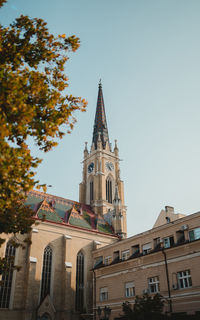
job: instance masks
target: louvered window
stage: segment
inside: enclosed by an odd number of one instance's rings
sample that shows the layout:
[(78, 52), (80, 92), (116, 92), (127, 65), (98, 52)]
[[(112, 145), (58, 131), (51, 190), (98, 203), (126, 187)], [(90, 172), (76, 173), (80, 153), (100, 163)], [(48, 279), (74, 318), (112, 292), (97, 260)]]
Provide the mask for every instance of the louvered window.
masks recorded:
[(90, 181), (90, 201), (93, 201), (94, 200), (94, 196), (93, 185), (93, 181)]
[(112, 203), (112, 182), (110, 178), (107, 178), (106, 183), (106, 200), (110, 203)]

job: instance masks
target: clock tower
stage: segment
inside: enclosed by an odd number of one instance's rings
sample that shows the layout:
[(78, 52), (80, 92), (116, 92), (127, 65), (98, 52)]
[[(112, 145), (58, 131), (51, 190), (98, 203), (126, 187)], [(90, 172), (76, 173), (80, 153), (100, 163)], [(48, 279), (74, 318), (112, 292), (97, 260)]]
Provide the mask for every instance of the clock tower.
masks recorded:
[(107, 222), (113, 226), (115, 233), (122, 237), (126, 237), (127, 230), (126, 219), (126, 207), (124, 203), (124, 191), (123, 182), (120, 177), (119, 152), (117, 145), (117, 140), (115, 140), (115, 146), (113, 151), (109, 139), (106, 117), (103, 96), (102, 86), (100, 81), (99, 85), (96, 112), (94, 124), (92, 143), (90, 151), (88, 151), (87, 143), (85, 143), (83, 166), (83, 180), (80, 184), (79, 195), (79, 202), (90, 206), (97, 215), (102, 215)]

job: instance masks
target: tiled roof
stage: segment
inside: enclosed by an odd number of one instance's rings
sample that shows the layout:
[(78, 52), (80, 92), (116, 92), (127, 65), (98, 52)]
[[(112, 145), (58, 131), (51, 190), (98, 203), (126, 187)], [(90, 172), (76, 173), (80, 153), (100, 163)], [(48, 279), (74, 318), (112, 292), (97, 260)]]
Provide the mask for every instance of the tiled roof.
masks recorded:
[(56, 223), (60, 223), (64, 225), (77, 227), (89, 230), (96, 230), (96, 231), (110, 234), (114, 234), (113, 227), (106, 222), (102, 216), (98, 216), (92, 211), (91, 207), (87, 205), (81, 204), (77, 202), (52, 195), (36, 191), (31, 191), (28, 195), (26, 200), (26, 204), (30, 206), (35, 212), (35, 217), (39, 219)]

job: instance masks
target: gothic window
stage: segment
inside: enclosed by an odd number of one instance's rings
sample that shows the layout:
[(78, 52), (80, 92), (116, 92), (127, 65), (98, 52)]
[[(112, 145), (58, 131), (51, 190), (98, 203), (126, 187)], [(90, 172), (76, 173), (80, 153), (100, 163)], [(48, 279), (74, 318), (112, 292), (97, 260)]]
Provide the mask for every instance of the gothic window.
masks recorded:
[(41, 296), (40, 300), (42, 301), (46, 296), (48, 294), (50, 294), (51, 279), (52, 265), (52, 248), (51, 250), (50, 246), (47, 246), (44, 251), (43, 260), (42, 278), (41, 289)]
[(93, 201), (94, 200), (94, 196), (93, 185), (93, 181), (94, 180), (90, 181), (90, 201)]
[(112, 203), (112, 182), (110, 177), (109, 176), (106, 180), (106, 200), (110, 203)]
[(81, 312), (83, 311), (84, 297), (84, 256), (82, 252), (80, 252), (77, 254), (76, 271), (76, 310)]
[(2, 276), (0, 288), (0, 308), (9, 308), (10, 298), (11, 294), (11, 290), (13, 274), (13, 268), (15, 256), (16, 248), (9, 243), (8, 242), (6, 249), (5, 259), (8, 266), (8, 268), (4, 273), (3, 271)]

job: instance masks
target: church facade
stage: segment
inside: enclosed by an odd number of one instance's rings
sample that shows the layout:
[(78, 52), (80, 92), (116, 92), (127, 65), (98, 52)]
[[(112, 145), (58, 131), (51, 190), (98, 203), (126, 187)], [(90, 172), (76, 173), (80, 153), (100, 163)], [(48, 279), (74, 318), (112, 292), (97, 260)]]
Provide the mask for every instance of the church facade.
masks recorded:
[[(36, 191), (31, 191), (25, 202), (34, 210), (36, 223), (33, 227), (29, 237), (30, 243), (23, 248), (13, 248), (12, 243), (13, 235), (4, 235), (6, 240), (0, 249), (1, 256), (6, 258), (9, 263), (21, 267), (19, 271), (10, 272), (2, 275), (2, 283), (0, 289), (0, 318), (6, 320), (26, 320), (47, 319), (51, 320), (78, 319), (81, 314), (93, 315), (93, 275), (91, 271), (93, 267), (93, 260), (92, 253), (95, 249), (108, 245), (126, 237), (126, 208), (124, 202), (123, 182), (120, 177), (119, 158), (119, 153), (116, 141), (112, 152), (109, 138), (101, 84), (99, 84), (96, 112), (91, 150), (89, 152), (86, 145), (84, 152), (83, 167), (83, 179), (80, 185), (80, 198), (78, 202)], [(18, 240), (22, 242), (23, 236), (18, 235)]]

